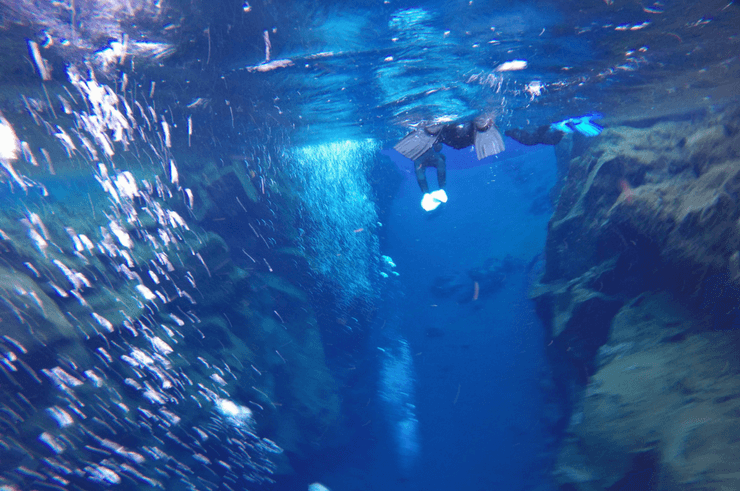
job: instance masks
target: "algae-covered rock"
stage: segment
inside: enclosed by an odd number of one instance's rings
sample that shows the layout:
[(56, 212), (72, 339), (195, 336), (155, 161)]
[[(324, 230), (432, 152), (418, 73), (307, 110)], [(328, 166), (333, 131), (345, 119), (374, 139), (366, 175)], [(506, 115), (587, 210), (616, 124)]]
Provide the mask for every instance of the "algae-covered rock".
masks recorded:
[(269, 410), (277, 441), (287, 450), (299, 454), (305, 454), (308, 450), (323, 446), (322, 438), (329, 440), (341, 427), (341, 409), (337, 383), (327, 366), (321, 337), (312, 314), (306, 313), (304, 317), (286, 323), (273, 312), (261, 312), (257, 305), (242, 306), (243, 312), (249, 319), (250, 326), (241, 333), (258, 354), (256, 365), (265, 371), (256, 377), (254, 384), (261, 394), (256, 397)]
[(545, 274), (531, 292), (548, 330), (548, 354), (570, 401), (571, 417), (555, 464), (555, 476), (564, 489), (583, 491), (630, 488), (637, 472), (642, 472), (653, 490), (713, 490), (740, 489), (740, 478), (735, 469), (740, 442), (739, 362), (737, 357), (740, 284), (740, 156), (739, 111), (731, 110), (673, 121), (629, 122), (608, 128), (596, 139), (566, 141), (556, 153), (564, 177), (547, 238)]
[(285, 294), (304, 304), (307, 300), (306, 294), (302, 291), (294, 286), (287, 280), (277, 275), (271, 274), (263, 274), (258, 276), (264, 283), (268, 287), (272, 289)]
[[(740, 334), (729, 335), (706, 331), (703, 319), (692, 314), (665, 294), (646, 294), (619, 311), (614, 319), (608, 341), (602, 348), (599, 367), (584, 390), (581, 409), (575, 413), (567, 430), (568, 438), (560, 453), (556, 474), (561, 484), (568, 484), (579, 490), (607, 489), (646, 465), (653, 471), (654, 489), (700, 489), (713, 490), (736, 489), (740, 486), (740, 476), (734, 471), (740, 446), (740, 364), (735, 353)], [(581, 469), (577, 476), (572, 468)]]
[(545, 283), (560, 278), (574, 278), (603, 260), (636, 248), (650, 248), (668, 268), (681, 266), (684, 272), (692, 275), (691, 281), (710, 271), (717, 271), (727, 267), (729, 257), (740, 245), (740, 231), (736, 223), (740, 213), (737, 201), (740, 194), (740, 132), (728, 132), (727, 127), (734, 114), (728, 113), (698, 123), (682, 122), (659, 123), (646, 130), (624, 126), (607, 129), (584, 153), (570, 156), (569, 170), (548, 233)]

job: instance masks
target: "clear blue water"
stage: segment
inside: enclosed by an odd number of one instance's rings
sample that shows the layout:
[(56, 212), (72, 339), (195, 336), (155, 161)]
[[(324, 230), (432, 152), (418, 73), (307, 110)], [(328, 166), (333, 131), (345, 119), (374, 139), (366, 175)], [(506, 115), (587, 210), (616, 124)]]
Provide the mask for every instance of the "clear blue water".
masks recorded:
[[(80, 2), (50, 5), (2, 0), (2, 156), (0, 285), (3, 363), (0, 378), (0, 490), (51, 489), (254, 489), (303, 490), (316, 481), (335, 491), (386, 490), (556, 490), (551, 474), (568, 402), (545, 361), (546, 333), (527, 294), (540, 275), (558, 171), (553, 146), (526, 147), (506, 137), (504, 153), (478, 161), (473, 151), (446, 149), (448, 202), (432, 213), (424, 212), (412, 162), (391, 148), (415, 126), (490, 113), (500, 129), (532, 128), (595, 112), (601, 125), (639, 125), (651, 120), (681, 120), (737, 103), (739, 11), (735, 3), (581, 1), (337, 2)], [(126, 41), (126, 55), (106, 57), (113, 40)], [(98, 106), (103, 89), (118, 99)]]
[[(540, 412), (543, 402), (538, 380), (543, 376), (542, 330), (527, 297), (527, 270), (544, 245), (548, 212), (534, 213), (521, 203), (530, 203), (554, 183), (554, 156), (548, 147), (545, 151), (532, 152), (509, 168), (509, 162), (491, 159), (490, 165), (455, 171), (455, 161), (471, 158), (468, 151), (451, 152), (449, 159), (449, 206), (434, 218), (426, 217), (418, 205), (418, 188), (413, 177), (404, 180), (390, 213), (388, 235), (395, 238), (388, 251), (398, 263), (406, 292), (404, 332), (415, 351), (419, 415), (423, 450), (419, 463), (421, 489), (452, 488), (488, 489), (493, 488), (532, 489), (546, 480), (543, 470), (547, 467), (546, 433)], [(472, 284), (466, 284), (467, 303), (431, 296), (429, 287), (438, 276), (455, 275), (484, 263), (487, 259), (511, 256), (516, 265), (507, 275), (501, 290), (485, 292), (474, 302)], [(440, 329), (441, 337), (428, 337), (428, 328)]]

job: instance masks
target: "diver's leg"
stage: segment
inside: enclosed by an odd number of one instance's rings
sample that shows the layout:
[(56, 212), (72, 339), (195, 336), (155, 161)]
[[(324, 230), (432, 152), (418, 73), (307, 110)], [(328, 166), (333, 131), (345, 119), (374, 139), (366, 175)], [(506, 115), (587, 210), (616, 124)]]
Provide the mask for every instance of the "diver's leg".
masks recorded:
[(414, 165), (417, 181), (420, 187), (422, 192), (425, 194), (429, 193), (429, 188), (426, 177), (425, 173), (426, 171), (426, 167), (423, 163), (415, 162)]
[(445, 203), (449, 200), (444, 189), (446, 182), (446, 160), (443, 154), (437, 154), (436, 157), (430, 165), (433, 165), (437, 170), (437, 177), (439, 189), (435, 190), (431, 194), (435, 201)]
[(443, 158), (437, 159), (436, 165), (438, 185), (439, 189), (444, 189), (446, 185), (446, 162), (445, 158), (442, 154), (441, 157)]
[(437, 191), (430, 193), (425, 174), (427, 166), (428, 165), (421, 163), (415, 165), (416, 177), (423, 194), (421, 205), (425, 211), (431, 211), (437, 208), (440, 204), (440, 200), (436, 200), (432, 197)]

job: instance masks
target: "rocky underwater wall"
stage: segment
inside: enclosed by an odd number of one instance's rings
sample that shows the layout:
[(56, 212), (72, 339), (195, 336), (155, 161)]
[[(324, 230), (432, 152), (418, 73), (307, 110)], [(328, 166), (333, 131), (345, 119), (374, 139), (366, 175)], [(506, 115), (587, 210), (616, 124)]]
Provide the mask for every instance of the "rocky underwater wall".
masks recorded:
[[(67, 80), (55, 80), (6, 103), (0, 119), (0, 473), (0, 489), (94, 489), (117, 484), (119, 489), (245, 489), (272, 483), (274, 473), (290, 473), (291, 458), (322, 449), (343, 430), (338, 384), (327, 366), (322, 335), (307, 293), (312, 280), (305, 254), (291, 246), (299, 233), (292, 225), (296, 209), (274, 156), (279, 143), (249, 140), (229, 146), (225, 136), (215, 151), (212, 138), (198, 133), (213, 128), (228, 135), (234, 126), (219, 126), (217, 116), (206, 108), (192, 109), (167, 103), (167, 93), (142, 101), (106, 77), (70, 67)], [(195, 134), (191, 135), (191, 112), (196, 112)]]
[(740, 490), (740, 476), (737, 472), (740, 447), (740, 206), (740, 110), (732, 108), (719, 111), (684, 115), (671, 120), (626, 122), (608, 127), (599, 138), (568, 140), (557, 148), (561, 179), (555, 212), (549, 224), (545, 273), (531, 292), (548, 332), (547, 351), (558, 384), (567, 395), (570, 420), (564, 423), (554, 474), (562, 490), (586, 491), (607, 490)]

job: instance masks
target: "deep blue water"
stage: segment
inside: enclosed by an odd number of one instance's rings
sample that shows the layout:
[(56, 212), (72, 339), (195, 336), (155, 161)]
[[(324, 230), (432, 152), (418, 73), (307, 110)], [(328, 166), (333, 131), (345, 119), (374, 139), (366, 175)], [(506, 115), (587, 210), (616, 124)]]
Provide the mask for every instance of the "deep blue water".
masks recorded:
[[(510, 168), (507, 161), (494, 158), (472, 169), (455, 170), (456, 163), (473, 158), (469, 151), (449, 152), (448, 205), (437, 216), (429, 217), (418, 206), (418, 188), (414, 179), (405, 179), (390, 215), (388, 235), (395, 239), (388, 252), (397, 261), (405, 294), (403, 332), (414, 348), (418, 380), (419, 416), (423, 446), (419, 462), (419, 488), (529, 489), (546, 480), (540, 472), (547, 464), (545, 445), (546, 430), (541, 422), (542, 398), (538, 381), (543, 374), (542, 331), (527, 296), (527, 269), (543, 248), (548, 212), (532, 214), (526, 204), (545, 194), (555, 181), (554, 154), (549, 148), (524, 155)], [(464, 285), (468, 296), (466, 303), (458, 303), (459, 298), (434, 298), (429, 287), (438, 276), (459, 275), (492, 259), (511, 256), (515, 266), (506, 274), (500, 289), (484, 292), (474, 301), (471, 280)], [(442, 335), (434, 338), (424, 334), (430, 328), (440, 329)]]
[[(393, 427), (378, 404), (372, 440), (353, 442), (345, 461), (316, 477), (333, 489), (486, 489), (502, 486), (512, 489), (548, 489), (549, 446), (553, 437), (546, 421), (558, 414), (543, 414), (545, 382), (548, 376), (543, 357), (543, 331), (527, 295), (543, 248), (550, 207), (532, 207), (537, 202), (549, 203), (548, 192), (556, 179), (553, 149), (544, 147), (511, 158), (493, 157), (472, 165), (470, 150), (447, 150), (449, 204), (435, 213), (427, 214), (419, 207), (419, 192), (410, 161), (392, 151), (384, 151), (395, 163), (402, 180), (383, 224), (386, 252), (397, 265), (398, 277), (386, 279), (383, 307), (390, 308), (379, 315), (392, 323), (376, 322), (378, 344), (386, 349), (390, 339), (405, 338), (411, 346), (420, 450), (409, 469), (399, 465)], [(493, 270), (504, 257), (510, 264), (493, 283), (482, 288), (476, 301), (469, 271), (487, 266)], [(454, 285), (454, 292), (440, 296), (432, 288), (441, 281)], [(376, 363), (382, 363), (382, 354), (369, 357)]]

